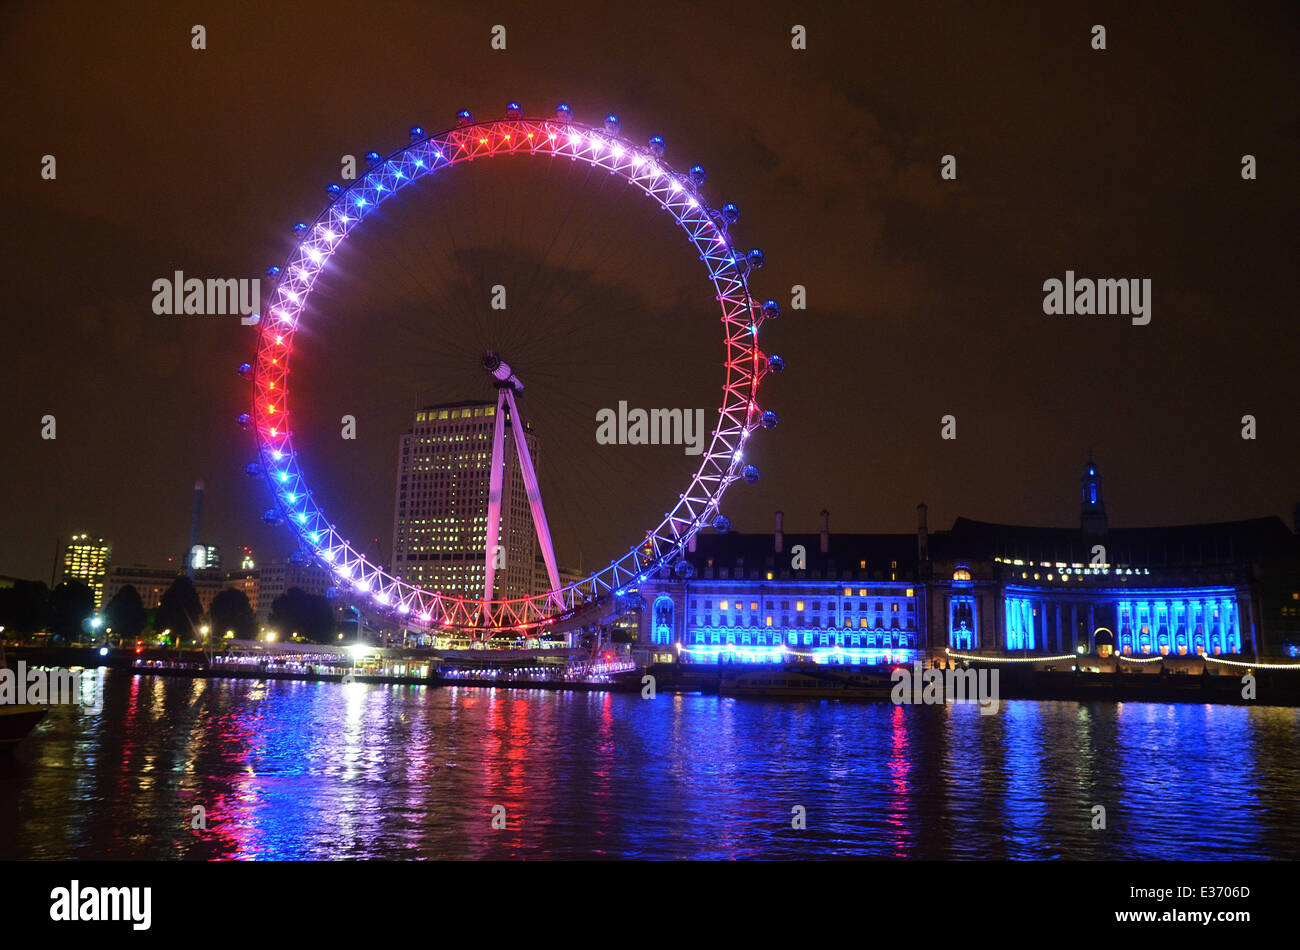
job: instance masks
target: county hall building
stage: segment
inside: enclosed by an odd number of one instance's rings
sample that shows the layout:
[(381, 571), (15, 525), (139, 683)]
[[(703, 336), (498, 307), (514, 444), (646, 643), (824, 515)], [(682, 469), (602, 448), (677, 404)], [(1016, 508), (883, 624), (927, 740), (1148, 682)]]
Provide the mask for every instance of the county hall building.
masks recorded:
[(1279, 518), (1168, 527), (1111, 529), (1107, 521), (1100, 473), (1090, 459), (1080, 480), (1080, 521), (1077, 528), (1027, 527), (957, 519), (949, 531), (928, 531), (926, 505), (919, 505), (916, 534), (834, 534), (826, 510), (816, 534), (787, 534), (779, 511), (771, 534), (701, 532), (681, 561), (641, 584), (637, 640), (659, 662), (775, 662), (793, 660), (862, 665), (948, 659), (951, 653), (988, 657), (1045, 658), (1087, 655), (1158, 656), (1283, 657), (1300, 655), (1300, 537)]

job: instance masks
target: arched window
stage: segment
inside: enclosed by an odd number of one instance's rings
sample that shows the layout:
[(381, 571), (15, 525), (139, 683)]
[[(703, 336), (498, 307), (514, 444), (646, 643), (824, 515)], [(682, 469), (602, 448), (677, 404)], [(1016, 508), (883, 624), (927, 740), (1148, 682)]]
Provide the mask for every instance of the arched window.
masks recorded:
[(675, 608), (673, 601), (669, 596), (663, 595), (656, 599), (653, 610), (651, 639), (653, 644), (661, 644), (666, 645), (672, 643)]
[(949, 646), (956, 649), (973, 649), (975, 645), (974, 597), (953, 597), (950, 604)]

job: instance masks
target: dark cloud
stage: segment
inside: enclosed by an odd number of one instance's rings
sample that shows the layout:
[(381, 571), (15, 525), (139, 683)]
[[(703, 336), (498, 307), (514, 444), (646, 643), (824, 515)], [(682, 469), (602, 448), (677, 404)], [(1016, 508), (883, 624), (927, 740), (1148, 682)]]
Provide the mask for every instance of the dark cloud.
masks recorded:
[[(251, 353), (250, 334), (233, 319), (155, 317), (149, 284), (179, 268), (194, 276), (255, 275), (287, 254), (291, 222), (314, 217), (343, 154), (396, 148), (412, 122), (439, 129), (464, 105), (491, 116), (513, 97), (538, 114), (565, 98), (587, 122), (618, 110), (630, 139), (663, 133), (674, 165), (705, 164), (709, 200), (741, 205), (740, 235), (768, 255), (754, 289), (787, 302), (792, 284), (807, 286), (809, 311), (786, 314), (766, 338), (790, 365), (764, 395), (784, 421), (753, 449), (765, 478), (728, 499), (738, 525), (763, 529), (780, 506), (791, 530), (810, 529), (823, 504), (843, 530), (907, 530), (917, 500), (930, 502), (934, 527), (960, 513), (992, 520), (1067, 523), (1075, 517), (1073, 483), (1089, 445), (1103, 464), (1114, 524), (1159, 523), (1288, 514), (1297, 495), (1294, 305), (1297, 23), (1290, 5), (1189, 4), (1168, 12), (1101, 3), (995, 9), (981, 5), (626, 5), (264, 4), (248, 1), (192, 9), (168, 3), (10, 4), (0, 14), (0, 79), (8, 110), (1, 132), (4, 266), (0, 573), (40, 576), (48, 571), (54, 534), (84, 530), (113, 537), (122, 560), (159, 561), (185, 543), (193, 479), (208, 481), (208, 532), (216, 542), (283, 553), (287, 539), (260, 526), (260, 490), (239, 473), (251, 443), (230, 421), (248, 399), (232, 367)], [(608, 255), (552, 252), (552, 290), (577, 273), (642, 314), (628, 334), (586, 338), (583, 358), (605, 364), (645, 352), (624, 374), (646, 387), (708, 372), (707, 351), (676, 364), (671, 351), (696, 303), (669, 238), (649, 231)], [(1043, 317), (1041, 283), (1065, 273), (1153, 278), (1154, 320), (1142, 329), (1118, 319)], [(377, 441), (353, 469), (322, 468), (321, 492), (369, 497), (354, 513), (361, 531), (387, 537), (385, 448)], [(523, 204), (483, 191), (496, 233), (530, 233)], [(408, 301), (435, 280), (405, 248), (407, 270), (375, 268)], [(375, 305), (376, 348), (420, 330), (414, 316)], [(352, 375), (336, 367), (335, 389), (356, 400), (385, 383), (381, 369)], [(414, 376), (371, 400), (400, 416), (418, 395)], [(1243, 183), (1237, 170), (1243, 152), (1259, 157), (1260, 180)], [(596, 492), (605, 460), (572, 458)], [(57, 443), (37, 438), (45, 411), (59, 417)], [(958, 415), (958, 441), (939, 440), (939, 416)], [(789, 50), (791, 23), (807, 25), (809, 50)], [(1259, 416), (1259, 441), (1237, 437), (1244, 413)], [(1107, 24), (1109, 49), (1089, 50), (1088, 28)], [(508, 26), (508, 51), (488, 49), (492, 24)], [(957, 155), (958, 181), (939, 181), (939, 158)], [(208, 50), (189, 49), (193, 21), (208, 27)], [(39, 180), (43, 154), (58, 156), (58, 180)], [(448, 233), (434, 231), (430, 246), (450, 248)]]

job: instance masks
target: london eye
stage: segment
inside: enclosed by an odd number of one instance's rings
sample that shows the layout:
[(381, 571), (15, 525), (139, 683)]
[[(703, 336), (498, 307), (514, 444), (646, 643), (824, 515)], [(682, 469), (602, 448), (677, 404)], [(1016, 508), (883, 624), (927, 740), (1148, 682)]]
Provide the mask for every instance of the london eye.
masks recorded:
[[(778, 303), (751, 295), (750, 276), (765, 262), (761, 250), (740, 246), (733, 231), (740, 213), (733, 203), (712, 207), (704, 194), (705, 170), (697, 164), (682, 174), (664, 160), (666, 145), (659, 135), (640, 146), (622, 136), (620, 119), (610, 114), (599, 128), (576, 122), (569, 107), (560, 104), (552, 118), (528, 118), (517, 103), (509, 104), (505, 117), (480, 121), (462, 110), (453, 128), (433, 134), (412, 127), (409, 144), (389, 154), (369, 153), (366, 170), (346, 185), (330, 184), (327, 204), (314, 221), (295, 224), (295, 243), (286, 261), (268, 271), (274, 282), (256, 321), (256, 356), (238, 370), (252, 381), (253, 404), (238, 420), (254, 434), (258, 456), (247, 471), (264, 479), (275, 501), (263, 516), (268, 523), (287, 526), (297, 538), (299, 557), (313, 559), (330, 573), (336, 586), (374, 615), (407, 629), (450, 632), (485, 641), (499, 631), (533, 632), (600, 609), (655, 570), (676, 566), (694, 534), (704, 529), (726, 530), (730, 523), (720, 508), (724, 495), (737, 480), (756, 481), (760, 473), (746, 453), (755, 430), (776, 426), (777, 414), (760, 406), (758, 389), (766, 374), (782, 371), (782, 359), (759, 348), (760, 327), (780, 314)], [(382, 566), (330, 519), (317, 500), (306, 473), (311, 464), (295, 445), (296, 402), (291, 374), (296, 338), (309, 330), (307, 304), (336, 252), (379, 210), (420, 179), (448, 175), (452, 166), (513, 156), (585, 164), (631, 186), (671, 218), (696, 252), (720, 328), (723, 381), (715, 419), (696, 468), (684, 485), (663, 485), (664, 515), (606, 563), (566, 581), (559, 576), (540, 487), (519, 424), (513, 429), (537, 538), (546, 567), (547, 589), (524, 596), (495, 595), (493, 554), (500, 502), (500, 460), (507, 446), (506, 418), (520, 419), (519, 402), (528, 380), (510, 366), (523, 354), (489, 351), (482, 356), (482, 369), (498, 393), (493, 445), (493, 491), (483, 546), (485, 581), (482, 592), (427, 589)]]

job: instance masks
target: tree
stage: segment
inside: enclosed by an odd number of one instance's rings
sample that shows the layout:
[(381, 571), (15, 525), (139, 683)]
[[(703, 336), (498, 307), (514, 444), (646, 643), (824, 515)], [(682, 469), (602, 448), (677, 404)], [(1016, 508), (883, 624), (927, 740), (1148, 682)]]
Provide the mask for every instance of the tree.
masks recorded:
[(94, 612), (95, 606), (94, 594), (90, 587), (83, 582), (75, 579), (61, 583), (55, 587), (50, 596), (50, 632), (65, 643), (70, 643), (80, 638), (86, 622)]
[(104, 627), (111, 630), (113, 634), (122, 639), (134, 640), (142, 633), (148, 623), (148, 614), (143, 605), (142, 599), (137, 589), (131, 585), (126, 585), (119, 590), (104, 608), (105, 620)]
[(46, 629), (50, 618), (50, 590), (43, 581), (16, 580), (12, 587), (0, 589), (0, 626), (4, 626), (6, 635), (30, 635)]
[(183, 574), (178, 574), (163, 596), (155, 613), (154, 624), (155, 633), (161, 636), (169, 629), (172, 642), (177, 644), (186, 638), (197, 639), (201, 637), (199, 632), (202, 609), (198, 594), (191, 579)]
[(295, 634), (319, 643), (331, 642), (335, 635), (335, 621), (333, 608), (328, 599), (322, 596), (309, 594), (298, 587), (290, 587), (273, 601), (269, 623), (284, 640)]
[(236, 636), (243, 639), (255, 639), (257, 632), (257, 626), (255, 613), (247, 596), (243, 591), (233, 588), (225, 588), (214, 597), (210, 609), (211, 626), (213, 639), (220, 639), (227, 630), (233, 630)]

